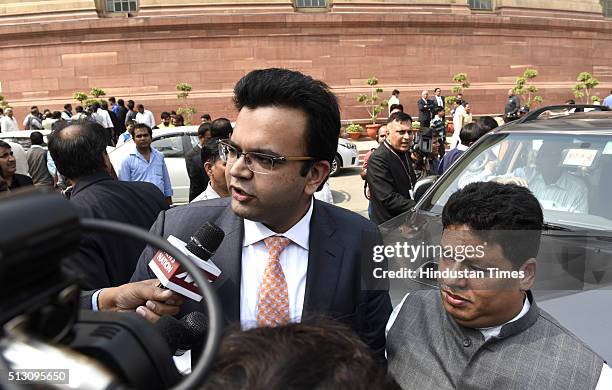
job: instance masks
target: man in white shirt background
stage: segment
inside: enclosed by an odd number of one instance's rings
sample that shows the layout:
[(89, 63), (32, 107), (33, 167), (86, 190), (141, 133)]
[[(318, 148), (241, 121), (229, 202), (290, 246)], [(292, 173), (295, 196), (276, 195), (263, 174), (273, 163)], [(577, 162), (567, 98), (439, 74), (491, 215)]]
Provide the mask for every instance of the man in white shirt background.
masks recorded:
[(138, 104), (137, 107), (136, 122), (139, 123), (145, 124), (151, 128), (154, 128), (156, 124), (154, 116), (152, 112), (148, 110), (146, 110), (142, 104)]
[(16, 119), (13, 115), (13, 110), (9, 107), (4, 110), (4, 115), (0, 121), (0, 131), (2, 132), (6, 132), (15, 131), (19, 130)]

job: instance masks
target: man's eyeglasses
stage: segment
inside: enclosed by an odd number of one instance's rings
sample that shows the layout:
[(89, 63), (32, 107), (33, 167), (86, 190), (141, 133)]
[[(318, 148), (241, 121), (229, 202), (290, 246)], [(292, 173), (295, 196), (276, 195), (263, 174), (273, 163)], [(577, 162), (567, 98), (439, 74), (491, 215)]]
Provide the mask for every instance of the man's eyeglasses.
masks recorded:
[(309, 161), (316, 160), (312, 157), (300, 156), (277, 156), (256, 152), (244, 152), (224, 141), (219, 141), (219, 154), (221, 158), (226, 164), (231, 165), (237, 161), (242, 156), (244, 156), (246, 165), (248, 169), (255, 173), (264, 174), (268, 174), (272, 172), (276, 166), (286, 161)]

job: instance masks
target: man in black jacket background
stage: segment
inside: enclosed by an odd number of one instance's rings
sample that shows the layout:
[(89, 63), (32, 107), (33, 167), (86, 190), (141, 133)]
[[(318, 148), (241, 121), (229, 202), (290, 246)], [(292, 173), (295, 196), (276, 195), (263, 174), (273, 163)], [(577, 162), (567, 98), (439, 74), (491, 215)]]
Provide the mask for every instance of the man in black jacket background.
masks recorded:
[(410, 115), (400, 112), (396, 112), (389, 117), (387, 128), (387, 137), (384, 143), (372, 153), (368, 163), (367, 180), (370, 188), (373, 222), (380, 224), (408, 210), (415, 205), (411, 192), (417, 180), (410, 157), (410, 148), (412, 144), (412, 135), (411, 131), (412, 119)]

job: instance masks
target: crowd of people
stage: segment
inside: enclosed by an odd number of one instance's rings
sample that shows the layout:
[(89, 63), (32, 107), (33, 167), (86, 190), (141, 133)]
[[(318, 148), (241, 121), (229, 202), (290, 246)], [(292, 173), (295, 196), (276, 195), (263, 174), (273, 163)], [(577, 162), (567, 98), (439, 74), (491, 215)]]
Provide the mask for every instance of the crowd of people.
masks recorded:
[[(238, 113), (234, 128), (225, 124), (221, 135), (214, 122), (199, 126), (198, 144), (188, 159), (199, 189), (193, 189), (193, 202), (171, 208), (162, 157), (151, 147), (152, 115), (146, 115), (143, 107), (125, 123), (135, 144), (115, 180), (106, 149), (109, 137), (104, 107), (96, 107), (94, 120), (63, 121), (49, 136), (48, 149), (56, 168), (72, 187), (69, 197), (81, 216), (121, 221), (149, 229), (152, 234), (186, 240), (205, 222), (213, 222), (226, 233), (212, 260), (223, 272), (211, 285), (218, 295), (226, 331), (220, 351), (203, 387), (207, 389), (298, 388), (347, 389), (511, 389), (602, 389), (612, 384), (612, 371), (603, 360), (538, 306), (532, 293), (543, 218), (542, 208), (530, 190), (513, 184), (472, 182), (451, 196), (442, 211), (443, 243), (456, 246), (488, 240), (488, 256), (459, 261), (452, 257), (440, 259), (440, 271), (493, 267), (523, 276), (510, 279), (489, 278), (484, 281), (445, 276), (438, 279), (440, 289), (409, 293), (394, 310), (386, 284), (364, 289), (363, 259), (382, 241), (377, 225), (415, 205), (411, 193), (418, 178), (413, 163), (412, 117), (395, 106), (379, 138), (380, 146), (368, 157), (366, 176), (372, 209), (372, 221), (348, 210), (315, 199), (315, 193), (325, 187), (336, 151), (341, 124), (338, 100), (326, 84), (296, 71), (275, 68), (251, 71), (236, 83), (233, 100)], [(81, 307), (92, 311), (133, 311), (153, 323), (164, 315), (180, 315), (201, 309), (199, 304), (161, 287), (148, 265), (157, 250), (133, 243), (128, 237), (109, 237), (93, 233), (83, 236), (78, 254), (71, 259), (72, 269), (81, 273)], [(467, 147), (494, 125), (488, 118), (464, 124), (459, 131), (460, 144)], [(9, 145), (0, 143), (0, 168), (9, 171), (16, 165)], [(514, 231), (522, 232), (521, 248), (514, 248), (515, 241), (502, 235), (483, 236), (483, 231)], [(20, 180), (12, 171), (11, 188)], [(460, 149), (441, 158), (454, 159)]]

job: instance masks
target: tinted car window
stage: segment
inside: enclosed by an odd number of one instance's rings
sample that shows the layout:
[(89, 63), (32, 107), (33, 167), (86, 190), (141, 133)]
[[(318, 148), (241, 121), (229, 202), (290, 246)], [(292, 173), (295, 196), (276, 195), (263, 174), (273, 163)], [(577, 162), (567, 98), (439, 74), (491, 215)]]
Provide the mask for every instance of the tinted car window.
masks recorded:
[(478, 181), (495, 181), (527, 186), (539, 200), (543, 208), (546, 222), (587, 229), (606, 230), (612, 229), (612, 209), (606, 204), (606, 199), (612, 191), (612, 135), (537, 134), (515, 133), (491, 135), (468, 154), (439, 188), (435, 191), (424, 209), (439, 213), (452, 193), (470, 183)]
[(182, 135), (173, 135), (171, 136), (166, 136), (157, 138), (152, 142), (151, 146), (159, 151), (166, 157), (183, 157), (184, 153), (182, 139)]

